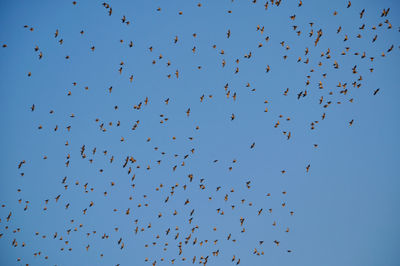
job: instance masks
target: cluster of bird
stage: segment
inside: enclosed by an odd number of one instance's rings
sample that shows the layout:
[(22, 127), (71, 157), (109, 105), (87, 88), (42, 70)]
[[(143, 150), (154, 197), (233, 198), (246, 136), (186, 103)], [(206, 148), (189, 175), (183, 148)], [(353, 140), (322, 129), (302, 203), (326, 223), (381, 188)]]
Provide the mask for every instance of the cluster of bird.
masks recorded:
[[(129, 207), (121, 209), (113, 208), (112, 213), (133, 217), (133, 228), (126, 233), (117, 226), (101, 233), (95, 227), (85, 233), (83, 249), (87, 251), (93, 249), (95, 241), (113, 239), (112, 232), (120, 236), (107, 244), (112, 245), (116, 244), (121, 250), (130, 250), (129, 239), (143, 242), (144, 248), (160, 247), (160, 251), (154, 252), (151, 257), (143, 257), (144, 262), (154, 265), (165, 263), (177, 263), (181, 261), (206, 265), (223, 253), (230, 257), (229, 261), (236, 265), (243, 264), (247, 265), (240, 253), (228, 254), (230, 250), (224, 250), (222, 243), (241, 244), (241, 235), (245, 235), (247, 228), (247, 222), (260, 216), (269, 216), (271, 220), (270, 225), (287, 235), (291, 230), (288, 219), (295, 215), (295, 211), (287, 207), (286, 190), (277, 193), (265, 192), (264, 196), (267, 200), (276, 195), (280, 202), (278, 205), (265, 207), (262, 203), (253, 202), (243, 199), (237, 200), (237, 191), (247, 191), (251, 189), (252, 180), (245, 180), (234, 188), (229, 188), (227, 183), (211, 189), (207, 184), (207, 178), (200, 178), (191, 173), (187, 173), (183, 183), (181, 178), (167, 180), (148, 191), (136, 190), (139, 168), (146, 168), (145, 174), (154, 167), (163, 164), (168, 164), (168, 159), (156, 159), (149, 163), (141, 163), (134, 154), (122, 157), (111, 155), (113, 151), (107, 150), (97, 151), (102, 147), (90, 147), (86, 143), (79, 147), (80, 158), (91, 166), (102, 153), (112, 166), (118, 168), (122, 167), (129, 177)], [(326, 111), (334, 102), (333, 95), (338, 93), (345, 97), (352, 89), (361, 87), (363, 78), (358, 65), (344, 71), (354, 74), (355, 79), (350, 82), (337, 81), (338, 92), (324, 90), (324, 82), (319, 81), (316, 88), (311, 85), (312, 76), (316, 71), (312, 68), (306, 78), (305, 89), (292, 94), (290, 88), (285, 88), (282, 92), (282, 97), (291, 97), (300, 100), (313, 93), (321, 95), (318, 102), (322, 110), (321, 119), (310, 122), (310, 129), (314, 130), (321, 121), (326, 119)], [(305, 47), (305, 52), (294, 60), (307, 66), (313, 64), (309, 54), (316, 51), (321, 39), (327, 34), (340, 36), (345, 44), (353, 36), (343, 33), (340, 25), (334, 33), (321, 29), (317, 29), (312, 21), (307, 25), (295, 25), (297, 17), (294, 13), (288, 17), (289, 26), (298, 38), (305, 36), (313, 40), (314, 47)], [(87, 226), (79, 222), (83, 215), (89, 216), (97, 203), (93, 199), (81, 209), (81, 213), (72, 219), (68, 230), (62, 223), (60, 231), (49, 234), (36, 232), (32, 237), (51, 238), (64, 243), (60, 250), (64, 252), (72, 251), (71, 244), (71, 236)], [(66, 191), (82, 187), (84, 193), (90, 195), (97, 189), (96, 178), (88, 182), (72, 181), (72, 177), (66, 176), (61, 179), (62, 190), (55, 195), (44, 199), (43, 213), (48, 211), (49, 202), (53, 201), (67, 213), (72, 205)], [(269, 236), (259, 236), (263, 238), (253, 245), (246, 243), (241, 252), (249, 252), (245, 249), (251, 246), (250, 254), (263, 257), (266, 248), (283, 248), (283, 252), (289, 254), (296, 250), (278, 239), (263, 239)], [(365, 8), (359, 11), (360, 24), (355, 38), (362, 39), (364, 31), (386, 27), (388, 31), (393, 28), (388, 18), (390, 8), (382, 10), (377, 17), (382, 20), (378, 25), (370, 27), (362, 22), (366, 14)], [(240, 208), (247, 208), (253, 215), (235, 220), (226, 220), (235, 231), (224, 234), (224, 229), (213, 225), (214, 215), (222, 216), (226, 214), (239, 213)], [(378, 55), (368, 55), (364, 52), (345, 47), (340, 56), (355, 56), (365, 60), (369, 65), (369, 74), (374, 71), (374, 59), (378, 56), (384, 57), (390, 54), (396, 46), (389, 44), (387, 49)], [(321, 61), (314, 63), (313, 67), (318, 68), (326, 63), (329, 69), (341, 69), (339, 57), (333, 54), (337, 51), (332, 47), (320, 54)], [(171, 173), (176, 172), (187, 164), (190, 159), (194, 160), (197, 148), (193, 147), (185, 151), (185, 155), (173, 154), (171, 159), (182, 158), (180, 162), (169, 165)], [(124, 27), (135, 23), (124, 15), (117, 18), (110, 3), (101, 3), (106, 11), (105, 15), (120, 20)], [(17, 210), (9, 210), (6, 217), (0, 219), (3, 228), (0, 234), (0, 241), (6, 235), (11, 235), (9, 225), (13, 220), (13, 213)], [(120, 127), (124, 118), (115, 122), (107, 122), (97, 118), (93, 118), (101, 132), (106, 132), (114, 126)], [(254, 25), (254, 30), (263, 35), (263, 41), (255, 44), (256, 49), (261, 48), (271, 41), (271, 36), (265, 36), (266, 27), (262, 25)], [(231, 89), (228, 80), (223, 89), (226, 98), (236, 101), (240, 94)], [(148, 97), (132, 106), (134, 110), (139, 111), (152, 104), (158, 104)], [(265, 10), (282, 7), (283, 0), (267, 0), (263, 6)], [(108, 187), (101, 196), (109, 200), (112, 191), (119, 181), (110, 180)], [(30, 158), (23, 158), (16, 164), (20, 175), (25, 176), (24, 165), (29, 164)], [(16, 247), (26, 247), (28, 240), (12, 237), (11, 246)], [(179, 69), (173, 69), (165, 78), (179, 80), (184, 72)], [(288, 116), (280, 115), (271, 127), (276, 128), (292, 119)], [(52, 255), (33, 246), (34, 256), (49, 259)], [(169, 214), (177, 218), (178, 225), (163, 224), (163, 218)], [(228, 64), (224, 49), (219, 49), (221, 67), (225, 68)], [(25, 212), (29, 213), (30, 200), (17, 199)], [(204, 202), (192, 202), (189, 196), (199, 192)], [(178, 194), (187, 198), (171, 207), (168, 207)], [(34, 50), (40, 60), (45, 56), (45, 52), (35, 45)], [(264, 67), (266, 75), (273, 75), (273, 66), (271, 62)], [(233, 75), (240, 74), (239, 59), (235, 59)], [(135, 131), (144, 123), (140, 120), (134, 120), (131, 130)], [(173, 257), (168, 258), (161, 253), (166, 250), (175, 248)], [(163, 158), (167, 158), (169, 154), (158, 147), (153, 148)], [(160, 114), (160, 126), (164, 126), (169, 119), (165, 114)], [(277, 208), (283, 208), (282, 222), (274, 215)], [(201, 94), (200, 102), (215, 98), (212, 94)], [(123, 76), (126, 63), (122, 60), (118, 67), (119, 74)], [(60, 45), (65, 41), (60, 36), (60, 31), (56, 29), (54, 35)], [(283, 130), (282, 133), (288, 141), (294, 133), (288, 130)], [(69, 151), (66, 156), (65, 167), (69, 168), (72, 156)], [(207, 209), (200, 212), (209, 213), (207, 217), (195, 217), (200, 208)], [(256, 52), (249, 51), (242, 57), (247, 60), (254, 57)], [(290, 47), (286, 40), (278, 43), (289, 53)], [(188, 119), (191, 119), (191, 107), (181, 113)], [(304, 174), (312, 171), (311, 162), (304, 165)], [(171, 45), (176, 45), (180, 40), (178, 36), (171, 36)], [(167, 107), (171, 105), (169, 96), (159, 104)], [(266, 108), (260, 112), (269, 113), (269, 100), (263, 100)], [(235, 29), (227, 29), (225, 38), (230, 39)], [(252, 141), (247, 144), (249, 150), (256, 149), (256, 142)], [(165, 57), (161, 54), (151, 61), (153, 65)], [(375, 34), (371, 40), (364, 40), (368, 44), (373, 44), (379, 36)], [(370, 91), (371, 96), (376, 96), (381, 89), (375, 88)], [(231, 159), (230, 172), (237, 163), (238, 159)], [(126, 81), (133, 84), (134, 74), (129, 74)], [(63, 129), (56, 125), (48, 132), (52, 133)], [(233, 112), (227, 119), (235, 123), (236, 116)], [(31, 104), (30, 111), (35, 112), (39, 104)], [(107, 87), (107, 94), (112, 94), (114, 84)], [(149, 208), (147, 214), (140, 215), (141, 208)], [(198, 47), (183, 47), (192, 50), (193, 54), (197, 53)], [(349, 1), (343, 5), (343, 9), (353, 7)], [(350, 118), (346, 121), (350, 127), (354, 124), (354, 119)], [(21, 25), (31, 32), (35, 31), (32, 26)], [(152, 54), (155, 49), (151, 45), (146, 52)], [(133, 197), (142, 199), (134, 206)], [(194, 133), (200, 134), (200, 127), (196, 125)], [(210, 163), (217, 164), (220, 159), (210, 159)], [(303, 8), (303, 1), (298, 1), (297, 8)], [(17, 261), (23, 262), (29, 260), (18, 256)], [(245, 87), (250, 88), (253, 93), (255, 89), (247, 82)], [(95, 52), (96, 48), (93, 44), (88, 52)], [(168, 69), (173, 64), (168, 60), (165, 65)], [(98, 255), (102, 258), (108, 254), (100, 251)], [(128, 47), (134, 48), (133, 41), (128, 41)], [(47, 130), (44, 126), (38, 125), (37, 130)], [(282, 60), (291, 60), (288, 55), (284, 55)], [(68, 133), (73, 128), (69, 125), (65, 127)], [(22, 228), (16, 228), (12, 233), (17, 234)], [(126, 136), (120, 138), (119, 142), (126, 142)], [(98, 169), (100, 174), (104, 172), (105, 166)], [(190, 257), (185, 255), (190, 248), (192, 248)], [(177, 16), (182, 16), (184, 11), (177, 11)], [(323, 72), (322, 80), (327, 78), (328, 74)], [(317, 149), (319, 144), (311, 143), (312, 147)], [(164, 10), (160, 7), (153, 12), (161, 12)], [(190, 136), (188, 141), (193, 143), (194, 137)], [(79, 8), (79, 4), (74, 0), (73, 5)], [(33, 69), (26, 74), (31, 78)], [(72, 91), (68, 90), (67, 97), (72, 95)], [(8, 48), (8, 44), (2, 44), (4, 49)], [(176, 141), (178, 137), (172, 136), (172, 141)], [(202, 236), (203, 230), (207, 231), (206, 236)], [(65, 146), (69, 146), (69, 141), (65, 140)], [(74, 118), (75, 114), (71, 113), (69, 118)], [(282, 169), (280, 174), (285, 174), (286, 170)], [(216, 239), (209, 239), (210, 233)], [(54, 114), (55, 110), (50, 110), (50, 115)], [(3, 204), (2, 209), (7, 208), (7, 204)], [(201, 8), (202, 4), (198, 2), (197, 7)], [(118, 110), (119, 106), (115, 104), (114, 109)], [(333, 17), (339, 13), (334, 10)], [(217, 46), (213, 43), (212, 47), (216, 50)], [(150, 136), (145, 142), (151, 142)], [(67, 54), (65, 60), (71, 59)], [(351, 104), (354, 98), (348, 99)], [(194, 32), (193, 39), (198, 36)], [(80, 34), (86, 34), (83, 29)], [(210, 205), (216, 208), (204, 207)], [(264, 219), (260, 224), (265, 225)], [(78, 84), (73, 82), (74, 88)], [(17, 195), (21, 195), (20, 188)], [(142, 233), (145, 237), (139, 238)], [(169, 114), (177, 116), (182, 114)], [(125, 43), (121, 38), (120, 43)], [(90, 90), (86, 85), (85, 90)], [(43, 159), (48, 159), (44, 154)], [(254, 4), (258, 1), (252, 0)]]

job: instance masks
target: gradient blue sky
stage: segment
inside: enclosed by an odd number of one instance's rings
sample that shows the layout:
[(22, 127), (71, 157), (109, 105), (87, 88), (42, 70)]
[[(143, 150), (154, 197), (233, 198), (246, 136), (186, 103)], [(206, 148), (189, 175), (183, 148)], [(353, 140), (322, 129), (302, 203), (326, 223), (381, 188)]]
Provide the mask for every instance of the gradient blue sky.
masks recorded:
[[(241, 259), (241, 265), (341, 265), (400, 265), (399, 196), (399, 89), (399, 2), (394, 0), (374, 1), (354, 0), (347, 10), (347, 1), (329, 1), (305, 0), (300, 8), (297, 1), (282, 1), (279, 7), (270, 3), (267, 11), (264, 7), (265, 1), (185, 1), (130, 1), (124, 0), (108, 2), (114, 11), (110, 17), (100, 1), (34, 1), (2, 1), (0, 43), (8, 46), (0, 49), (0, 121), (1, 125), (0, 196), (0, 265), (149, 265), (156, 260), (158, 265), (168, 265), (176, 258), (175, 265), (189, 265), (193, 256), (209, 256), (207, 265), (237, 265), (231, 262), (233, 255)], [(178, 256), (178, 243), (191, 234), (188, 245), (182, 244), (183, 254)], [(126, 156), (132, 156), (138, 161), (122, 169)], [(347, 95), (339, 93), (338, 82), (347, 83)], [(132, 108), (147, 97), (150, 101), (138, 111)], [(324, 33), (316, 47), (313, 43), (320, 28)], [(297, 94), (306, 89), (308, 95), (297, 100)], [(391, 7), (387, 17), (381, 17), (382, 10)], [(85, 159), (80, 155), (82, 144), (86, 146)], [(129, 25), (120, 23), (123, 15), (130, 21)], [(188, 223), (191, 209), (195, 210), (192, 223)], [(321, 57), (329, 47), (331, 58)], [(205, 190), (200, 189), (200, 180), (204, 177)], [(135, 226), (146, 229), (135, 235)], [(265, 255), (253, 255), (254, 247)], [(288, 141), (282, 131), (292, 132)], [(120, 237), (125, 246), (122, 251), (118, 243)], [(257, 30), (257, 25), (264, 26), (264, 34)], [(131, 130), (136, 120), (140, 121), (136, 130)], [(333, 102), (327, 109), (322, 107), (327, 101)], [(102, 133), (99, 126), (102, 122), (107, 131)], [(240, 217), (245, 217), (244, 227), (240, 226)], [(309, 123), (319, 121), (311, 131)], [(18, 170), (18, 165), (23, 159), (27, 162)], [(171, 186), (177, 185), (175, 192), (171, 197)], [(117, 71), (124, 61), (122, 75)], [(358, 88), (351, 85), (355, 81), (362, 86)], [(193, 174), (193, 181), (189, 183), (188, 174)], [(228, 82), (230, 94), (223, 88)], [(363, 19), (358, 14), (365, 8)], [(251, 51), (251, 59), (243, 58)], [(65, 167), (68, 153), (70, 165)], [(387, 18), (393, 27), (388, 30)], [(358, 73), (351, 73), (356, 64)], [(191, 245), (196, 236), (199, 243)], [(315, 35), (307, 36), (312, 28)], [(339, 69), (332, 67), (337, 60)], [(105, 232), (109, 239), (100, 238)], [(216, 213), (220, 207), (224, 215)], [(219, 256), (211, 256), (218, 249)], [(365, 50), (366, 58), (359, 57)], [(210, 241), (200, 246), (199, 241)]]

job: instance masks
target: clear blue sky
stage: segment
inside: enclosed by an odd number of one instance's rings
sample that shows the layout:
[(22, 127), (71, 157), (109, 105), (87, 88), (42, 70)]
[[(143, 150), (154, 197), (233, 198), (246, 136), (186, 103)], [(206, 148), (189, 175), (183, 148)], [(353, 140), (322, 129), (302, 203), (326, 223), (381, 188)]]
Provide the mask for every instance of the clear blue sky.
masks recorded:
[[(235, 265), (240, 257), (240, 265), (374, 266), (400, 264), (399, 197), (399, 89), (399, 2), (394, 0), (374, 1), (355, 0), (348, 9), (348, 1), (330, 1), (304, 0), (301, 7), (294, 1), (283, 0), (278, 7), (269, 2), (268, 9), (264, 8), (265, 1), (199, 1), (185, 0), (109, 1), (112, 13), (99, 1), (23, 1), (2, 1), (0, 21), (0, 52), (0, 121), (1, 125), (0, 186), (0, 265), (151, 265), (155, 260), (160, 265), (189, 265), (195, 255), (197, 265), (202, 257), (209, 256), (207, 265)], [(137, 161), (122, 168), (128, 155)], [(381, 17), (382, 9), (391, 8), (386, 17)], [(322, 34), (316, 47), (314, 43), (321, 28)], [(180, 256), (178, 243), (183, 242)], [(120, 21), (124, 15), (129, 24)], [(218, 257), (211, 254), (219, 249)], [(133, 109), (142, 102), (141, 109)]]

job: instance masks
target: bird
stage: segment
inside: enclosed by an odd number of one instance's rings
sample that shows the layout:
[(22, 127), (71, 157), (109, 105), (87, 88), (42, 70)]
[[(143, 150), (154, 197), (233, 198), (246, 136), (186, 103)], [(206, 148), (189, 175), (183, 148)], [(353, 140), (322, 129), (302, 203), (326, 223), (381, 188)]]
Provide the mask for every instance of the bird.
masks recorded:
[[(8, 143), (15, 143), (12, 154), (17, 172), (7, 172), (9, 195), (4, 198), (5, 226), (0, 238), (10, 239), (11, 247), (36, 247), (32, 254), (14, 258), (19, 262), (29, 261), (32, 257), (48, 259), (48, 246), (39, 245), (38, 239), (46, 239), (48, 245), (61, 244), (57, 252), (69, 252), (72, 260), (82, 249), (105, 260), (116, 244), (120, 255), (139, 265), (142, 259), (155, 265), (167, 263), (225, 264), (224, 259), (239, 264), (251, 264), (247, 255), (262, 256), (275, 247), (286, 256), (293, 252), (291, 244), (284, 239), (297, 229), (292, 200), (300, 200), (304, 195), (286, 193), (292, 185), (292, 178), (301, 172), (286, 155), (302, 152), (306, 171), (327, 159), (322, 155), (325, 145), (319, 141), (333, 134), (340, 135), (343, 128), (331, 125), (346, 123), (351, 127), (355, 120), (336, 115), (342, 111), (357, 108), (358, 89), (369, 88), (371, 79), (383, 80), (391, 75), (387, 64), (379, 64), (380, 60), (390, 60), (398, 48), (391, 37), (393, 30), (388, 7), (365, 13), (372, 6), (365, 2), (357, 11), (350, 1), (330, 6), (326, 4), (314, 10), (300, 0), (291, 7), (301, 7), (301, 14), (281, 4), (281, 0), (260, 1), (252, 0), (251, 8), (261, 8), (261, 13), (252, 12), (253, 22), (249, 19), (250, 31), (233, 23), (233, 19), (248, 13), (246, 3), (236, 8), (221, 3), (221, 19), (226, 25), (218, 30), (193, 22), (199, 15), (211, 21), (219, 16), (202, 2), (191, 8), (161, 4), (148, 9), (142, 9), (122, 3), (113, 10), (109, 3), (101, 2), (103, 12), (95, 16), (100, 30), (110, 33), (102, 37), (79, 16), (88, 7), (73, 0), (71, 8), (39, 7), (44, 11), (73, 18), (80, 26), (80, 36), (69, 24), (25, 25), (18, 36), (28, 46), (16, 69), (10, 60), (4, 87), (14, 88), (13, 80), (18, 80), (16, 90), (5, 90), (5, 98), (13, 104), (4, 106), (5, 120), (15, 121), (6, 129)], [(4, 40), (2, 57), (11, 58), (24, 53), (24, 46), (18, 45), (12, 39)], [(263, 12), (275, 12), (277, 7), (287, 15), (281, 22), (273, 21), (266, 25), (256, 24)], [(21, 208), (25, 217), (48, 225), (49, 229), (40, 233), (37, 223), (18, 225)], [(129, 254), (132, 240), (153, 252)], [(333, 14), (334, 28), (327, 27), (316, 14)], [(129, 18), (128, 10), (139, 10), (138, 24)], [(31, 98), (31, 104), (19, 105), (15, 95)], [(252, 246), (250, 239), (261, 230), (267, 233)], [(231, 242), (239, 247), (231, 254), (225, 244)], [(265, 186), (266, 179), (277, 182), (278, 186)], [(270, 226), (261, 228), (265, 219), (270, 219)], [(219, 218), (224, 218), (224, 227), (217, 226)], [(375, 97), (381, 88), (374, 88), (371, 92)], [(83, 222), (101, 220), (101, 225)], [(34, 178), (39, 186), (28, 185)], [(60, 157), (66, 168), (58, 167)], [(150, 18), (146, 25), (140, 17)], [(381, 127), (390, 128), (390, 123), (383, 123)], [(24, 230), (33, 234), (16, 234)], [(98, 246), (96, 241), (109, 240)], [(155, 26), (154, 21), (160, 22), (163, 27)], [(386, 100), (378, 96), (370, 100)], [(337, 171), (345, 169), (339, 163)], [(33, 21), (28, 14), (25, 20)]]

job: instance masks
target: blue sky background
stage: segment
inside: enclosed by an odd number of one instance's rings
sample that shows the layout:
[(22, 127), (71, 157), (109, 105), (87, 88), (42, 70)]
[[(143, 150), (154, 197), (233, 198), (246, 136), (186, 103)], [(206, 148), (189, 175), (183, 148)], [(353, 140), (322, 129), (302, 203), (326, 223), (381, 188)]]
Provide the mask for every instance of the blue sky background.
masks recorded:
[[(209, 256), (207, 265), (235, 265), (239, 257), (242, 265), (399, 265), (399, 163), (399, 34), (399, 5), (397, 1), (354, 1), (347, 10), (347, 1), (329, 1), (305, 0), (300, 8), (297, 1), (283, 1), (278, 7), (270, 3), (266, 11), (263, 1), (151, 1), (121, 1), (108, 2), (114, 11), (110, 17), (100, 1), (39, 1), (3, 1), (0, 19), (0, 44), (8, 46), (0, 49), (0, 113), (2, 153), (0, 159), (0, 235), (0, 265), (152, 265), (166, 265), (176, 258), (175, 265), (189, 265), (193, 257)], [(133, 156), (137, 161), (122, 169), (126, 156)], [(347, 83), (347, 95), (339, 93), (338, 82)], [(313, 44), (320, 28), (323, 34), (317, 46)], [(297, 100), (297, 94), (306, 89), (308, 95)], [(381, 17), (382, 10), (391, 7), (387, 17)], [(123, 15), (130, 21), (129, 25), (120, 23)], [(329, 47), (331, 58), (321, 57)], [(84, 159), (80, 155), (82, 144), (86, 147)], [(292, 132), (288, 141), (282, 131)], [(264, 34), (257, 30), (257, 25), (264, 26)], [(140, 121), (136, 130), (131, 130), (136, 120)], [(322, 107), (327, 101), (333, 102), (327, 109)], [(189, 224), (190, 213), (194, 208), (193, 221)], [(122, 250), (118, 244), (120, 237), (125, 246)], [(240, 226), (240, 217), (245, 217), (244, 227)], [(23, 159), (27, 162), (18, 170), (18, 165)], [(141, 101), (143, 105), (139, 111), (134, 109)], [(318, 120), (313, 131), (309, 124)], [(252, 254), (255, 248), (264, 256)], [(192, 233), (188, 245), (183, 241)], [(178, 255), (181, 240), (183, 255)], [(122, 75), (117, 71), (123, 61)], [(99, 130), (102, 122), (107, 132)], [(169, 191), (177, 184), (173, 196)], [(365, 12), (361, 20), (359, 15), (363, 8)], [(243, 58), (251, 51), (251, 59)], [(65, 167), (68, 153), (70, 165)], [(358, 73), (351, 73), (356, 64)], [(361, 87), (352, 87), (355, 80)], [(225, 215), (216, 213), (219, 207)], [(312, 28), (315, 35), (307, 36)], [(332, 67), (337, 60), (339, 69)], [(211, 255), (219, 249), (219, 256)], [(366, 58), (359, 57), (365, 50)], [(202, 178), (205, 189), (200, 188)]]

